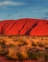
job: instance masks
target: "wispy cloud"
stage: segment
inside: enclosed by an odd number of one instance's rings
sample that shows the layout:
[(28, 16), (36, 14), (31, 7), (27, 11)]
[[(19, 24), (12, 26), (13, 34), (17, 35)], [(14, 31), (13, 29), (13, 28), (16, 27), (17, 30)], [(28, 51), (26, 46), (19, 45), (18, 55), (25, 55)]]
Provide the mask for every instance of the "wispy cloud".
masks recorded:
[(8, 5), (12, 6), (16, 6), (25, 5), (25, 3), (21, 2), (17, 2), (9, 1), (5, 0), (7, 1), (0, 2), (0, 6), (8, 6)]

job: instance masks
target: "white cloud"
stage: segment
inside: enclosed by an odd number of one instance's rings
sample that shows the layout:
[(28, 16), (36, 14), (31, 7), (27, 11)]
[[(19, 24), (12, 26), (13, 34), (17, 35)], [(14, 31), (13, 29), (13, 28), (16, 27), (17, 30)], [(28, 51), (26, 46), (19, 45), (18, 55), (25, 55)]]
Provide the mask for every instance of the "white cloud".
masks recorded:
[(18, 2), (8, 1), (3, 1), (5, 2), (0, 2), (0, 6), (9, 6), (7, 5), (13, 6), (17, 6), (24, 5), (26, 4), (22, 2)]

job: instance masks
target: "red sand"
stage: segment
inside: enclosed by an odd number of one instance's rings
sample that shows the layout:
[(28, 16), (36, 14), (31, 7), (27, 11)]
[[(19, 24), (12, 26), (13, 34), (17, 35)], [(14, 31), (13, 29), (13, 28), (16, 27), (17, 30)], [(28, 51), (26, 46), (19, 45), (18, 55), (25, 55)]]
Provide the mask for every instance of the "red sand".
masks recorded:
[(17, 35), (15, 34), (20, 35), (30, 35), (37, 36), (48, 35), (48, 20), (35, 19), (30, 19), (26, 18), (26, 19), (12, 20), (5, 20), (0, 22), (0, 34), (12, 35), (10, 34), (15, 35)]
[(38, 62), (35, 60), (30, 60), (18, 61), (8, 60), (4, 57), (0, 56), (0, 62)]

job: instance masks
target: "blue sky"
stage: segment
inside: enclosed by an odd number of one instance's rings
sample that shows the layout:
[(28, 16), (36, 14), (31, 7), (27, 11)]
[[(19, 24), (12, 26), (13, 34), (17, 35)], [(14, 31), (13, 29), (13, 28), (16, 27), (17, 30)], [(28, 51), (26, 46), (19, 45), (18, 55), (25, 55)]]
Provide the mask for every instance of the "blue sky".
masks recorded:
[(27, 18), (35, 18), (44, 19), (48, 19), (48, 0), (0, 0), (0, 20), (10, 19), (14, 19)]

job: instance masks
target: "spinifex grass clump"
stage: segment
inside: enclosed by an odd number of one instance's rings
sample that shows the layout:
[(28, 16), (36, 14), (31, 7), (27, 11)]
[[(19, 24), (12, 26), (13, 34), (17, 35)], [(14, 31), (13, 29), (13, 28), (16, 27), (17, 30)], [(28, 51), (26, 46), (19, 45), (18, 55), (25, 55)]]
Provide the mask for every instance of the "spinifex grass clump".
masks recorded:
[(0, 55), (5, 55), (7, 53), (5, 49), (6, 48), (5, 44), (5, 40), (1, 39), (0, 40)]
[(35, 47), (38, 45), (34, 44), (36, 43), (32, 41), (32, 46), (36, 46)]
[(45, 45), (40, 42), (37, 43), (39, 47), (44, 47)]

